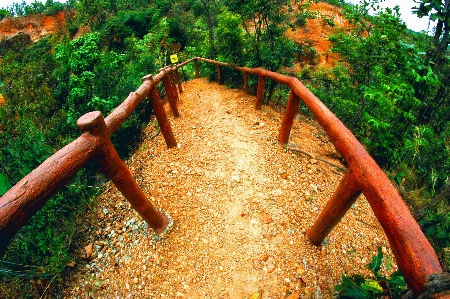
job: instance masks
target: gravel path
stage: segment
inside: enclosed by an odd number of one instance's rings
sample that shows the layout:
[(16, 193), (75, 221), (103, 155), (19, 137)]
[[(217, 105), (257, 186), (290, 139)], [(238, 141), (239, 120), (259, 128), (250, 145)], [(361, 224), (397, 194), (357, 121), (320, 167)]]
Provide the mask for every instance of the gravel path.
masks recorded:
[[(363, 197), (359, 199), (327, 239), (327, 244), (319, 248), (310, 244), (305, 234), (335, 190), (342, 174), (332, 166), (305, 155), (288, 151), (276, 143), (277, 131), (282, 115), (266, 105), (260, 112), (253, 109), (254, 97), (198, 78), (183, 84), (184, 93), (180, 97), (179, 108), (181, 117), (175, 120), (168, 112), (179, 148), (167, 149), (161, 134), (152, 140), (156, 130), (152, 123), (146, 130), (147, 139), (127, 163), (142, 189), (148, 194), (155, 205), (171, 215), (176, 223), (163, 240), (157, 240), (139, 216), (110, 182), (99, 199), (97, 208), (85, 219), (83, 236), (77, 242), (77, 263), (68, 275), (64, 292), (66, 298), (280, 298), (332, 298), (333, 288), (343, 274), (367, 273), (366, 266), (379, 246), (384, 246), (391, 253), (384, 233)], [(303, 116), (298, 116), (294, 123), (290, 145), (336, 164), (340, 162), (333, 146), (316, 123)], [(86, 258), (86, 245), (90, 256)]]

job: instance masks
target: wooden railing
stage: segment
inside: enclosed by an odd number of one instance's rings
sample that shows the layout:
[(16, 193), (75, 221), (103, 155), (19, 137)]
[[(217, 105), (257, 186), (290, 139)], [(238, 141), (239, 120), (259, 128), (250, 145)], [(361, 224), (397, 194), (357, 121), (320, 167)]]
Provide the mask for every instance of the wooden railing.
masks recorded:
[(221, 67), (231, 67), (243, 73), (244, 83), (244, 90), (248, 92), (248, 74), (258, 75), (258, 82), (255, 109), (261, 109), (266, 79), (270, 79), (290, 88), (290, 97), (279, 129), (278, 140), (281, 144), (287, 144), (295, 115), (298, 111), (300, 100), (307, 106), (327, 134), (333, 144), (347, 162), (349, 170), (343, 177), (334, 194), (312, 227), (307, 231), (307, 235), (313, 244), (320, 246), (325, 238), (346, 213), (362, 192), (365, 196), (375, 215), (382, 226), (391, 246), (399, 268), (402, 272), (409, 287), (416, 294), (438, 293), (442, 290), (450, 289), (450, 275), (443, 272), (435, 251), (426, 238), (396, 189), (384, 173), (355, 137), (333, 113), (310, 91), (296, 78), (287, 76), (260, 68), (250, 68), (237, 66), (198, 57), (195, 61), (197, 77), (199, 65), (197, 60), (216, 65), (218, 72), (218, 84), (222, 82)]
[(46, 203), (48, 199), (64, 186), (82, 167), (91, 162), (97, 163), (99, 167), (113, 182), (116, 186), (156, 233), (162, 234), (170, 227), (171, 221), (169, 216), (156, 210), (148, 198), (138, 186), (125, 164), (119, 157), (113, 145), (110, 140), (110, 136), (128, 119), (136, 107), (148, 96), (151, 102), (162, 133), (169, 148), (177, 145), (163, 106), (161, 99), (156, 87), (162, 80), (175, 118), (179, 115), (176, 105), (178, 94), (175, 84), (178, 79), (179, 92), (182, 92), (178, 68), (194, 60), (192, 59), (179, 65), (164, 68), (155, 76), (148, 75), (142, 79), (143, 83), (136, 91), (132, 93), (109, 115), (104, 119), (100, 111), (87, 113), (77, 121), (77, 125), (82, 132), (81, 136), (57, 152), (20, 181), (0, 198), (0, 251), (5, 251), (11, 239), (24, 224)]
[(199, 61), (217, 65), (219, 85), (222, 80), (221, 67), (231, 67), (243, 73), (244, 90), (248, 92), (248, 74), (258, 75), (258, 83), (255, 108), (261, 110), (266, 79), (270, 79), (287, 86), (291, 89), (289, 101), (280, 126), (278, 140), (282, 144), (287, 144), (295, 115), (302, 100), (328, 135), (331, 141), (347, 162), (349, 170), (345, 173), (334, 194), (312, 227), (306, 233), (313, 244), (320, 246), (325, 238), (345, 214), (361, 193), (364, 194), (383, 228), (393, 251), (399, 268), (402, 271), (413, 297), (433, 295), (433, 298), (445, 298), (443, 291), (450, 289), (450, 275), (443, 272), (435, 252), (411, 214), (400, 195), (384, 173), (354, 136), (330, 110), (296, 78), (283, 75), (260, 68), (240, 67), (202, 58), (193, 58), (181, 64), (159, 70), (157, 75), (144, 77), (142, 85), (108, 116), (104, 119), (100, 112), (90, 112), (79, 119), (77, 124), (83, 133), (80, 137), (56, 153), (9, 190), (0, 200), (0, 250), (5, 250), (10, 240), (16, 233), (45, 203), (53, 194), (67, 183), (86, 163), (93, 162), (98, 163), (100, 167), (147, 222), (158, 233), (163, 233), (169, 228), (170, 216), (156, 210), (143, 192), (139, 189), (130, 172), (118, 156), (109, 138), (131, 114), (138, 104), (148, 96), (151, 101), (163, 136), (169, 148), (177, 145), (156, 86), (162, 80), (174, 118), (179, 116), (177, 101), (178, 95), (176, 81), (180, 94), (182, 90), (178, 69), (194, 60), (196, 77), (199, 77)]

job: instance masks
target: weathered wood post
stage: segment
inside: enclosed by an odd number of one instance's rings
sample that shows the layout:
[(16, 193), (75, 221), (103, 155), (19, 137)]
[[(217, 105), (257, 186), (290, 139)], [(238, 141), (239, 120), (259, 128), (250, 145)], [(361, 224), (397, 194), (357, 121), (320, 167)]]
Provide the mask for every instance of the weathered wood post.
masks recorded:
[(288, 102), (279, 131), (278, 138), (278, 142), (281, 144), (287, 144), (289, 140), (289, 137), (293, 122), (295, 116), (298, 111), (300, 100), (292, 90), (291, 89), (290, 96)]
[(178, 102), (179, 98), (179, 97), (176, 84), (175, 74), (172, 71), (170, 74), (169, 72), (169, 77), (172, 88), (172, 89), (173, 94)]
[(217, 66), (218, 74), (218, 84), (220, 85), (222, 81), (221, 78), (221, 68), (218, 64)]
[(178, 87), (178, 89), (180, 94), (183, 93), (181, 78), (178, 68), (177, 66), (175, 70), (176, 76)]
[[(167, 147), (169, 148), (176, 147), (177, 143), (172, 130), (171, 126), (164, 109), (163, 103), (157, 90), (156, 84), (152, 84), (153, 86), (150, 92), (149, 96), (153, 109), (156, 118), (162, 134), (165, 140)], [(141, 79), (143, 82), (148, 80), (153, 82), (153, 76), (149, 75)]]
[(83, 132), (96, 137), (100, 142), (99, 152), (95, 160), (99, 165), (101, 169), (111, 180), (133, 207), (144, 219), (153, 230), (158, 234), (164, 233), (169, 227), (169, 217), (157, 211), (145, 194), (138, 186), (131, 173), (125, 164), (120, 158), (117, 152), (109, 138), (109, 134), (103, 116), (100, 111), (95, 111), (86, 114), (77, 121), (77, 125)]
[(256, 95), (255, 109), (257, 110), (261, 110), (263, 102), (264, 95), (265, 81), (265, 77), (263, 76), (259, 76), (258, 82), (257, 97)]
[(306, 234), (312, 243), (317, 246), (320, 246), (326, 237), (339, 222), (348, 210), (360, 195), (361, 194), (361, 190), (357, 181), (349, 170), (341, 180), (335, 192), (317, 219), (312, 227), (308, 230)]
[(197, 58), (194, 59), (195, 69), (195, 75), (198, 80), (199, 77), (199, 67)]
[(176, 104), (177, 100), (173, 90), (172, 85), (170, 82), (170, 78), (167, 74), (166, 70), (163, 68), (158, 71), (163, 74), (163, 78), (162, 79), (165, 90), (168, 98), (169, 104), (173, 113), (174, 117), (179, 117), (180, 115)]
[(244, 92), (247, 93), (248, 93), (248, 73), (246, 72), (243, 73), (244, 81)]

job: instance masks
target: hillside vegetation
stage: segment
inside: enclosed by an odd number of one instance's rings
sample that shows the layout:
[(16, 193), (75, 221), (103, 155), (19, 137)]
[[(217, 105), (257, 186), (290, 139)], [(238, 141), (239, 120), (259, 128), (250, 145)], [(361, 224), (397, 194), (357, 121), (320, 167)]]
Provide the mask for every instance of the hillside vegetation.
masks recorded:
[[(418, 16), (438, 21), (432, 36), (410, 31), (400, 19), (398, 10), (379, 10), (373, 17), (368, 10), (376, 5), (376, 1), (364, 1), (359, 5), (347, 5), (342, 0), (318, 1), (255, 0), (243, 1), (194, 0), (176, 1), (70, 0), (63, 4), (49, 0), (44, 4), (37, 1), (30, 5), (18, 3), (0, 10), (0, 125), (0, 196), (56, 151), (80, 135), (75, 123), (80, 116), (92, 110), (100, 110), (105, 116), (141, 83), (141, 78), (170, 63), (169, 54), (178, 53), (181, 58), (201, 56), (243, 66), (258, 67), (298, 77), (337, 115), (362, 143), (398, 187), (432, 244), (439, 253), (450, 246), (450, 180), (450, 118), (449, 19), (450, 15), (449, 0), (420, 0), (415, 11)], [(22, 296), (36, 296), (48, 282), (60, 280), (71, 259), (71, 242), (77, 235), (76, 227), (86, 210), (94, 207), (95, 196), (101, 191), (105, 179), (89, 166), (46, 205), (16, 236), (0, 259), (0, 273), (12, 294), (17, 291)], [(151, 118), (152, 106), (144, 102), (132, 116), (112, 138), (122, 157), (127, 157), (138, 144), (141, 132)], [(266, 87), (265, 102), (276, 105), (285, 105), (290, 91), (271, 81)], [(242, 85), (241, 74), (229, 69), (222, 69), (226, 85), (237, 87)], [(201, 75), (215, 79), (215, 68), (203, 66)], [(188, 79), (193, 77), (193, 66), (188, 66), (183, 76)], [(255, 92), (258, 79), (250, 77), (250, 91)], [(309, 116), (305, 106), (299, 112)], [(7, 287), (1, 283), (0, 294)]]

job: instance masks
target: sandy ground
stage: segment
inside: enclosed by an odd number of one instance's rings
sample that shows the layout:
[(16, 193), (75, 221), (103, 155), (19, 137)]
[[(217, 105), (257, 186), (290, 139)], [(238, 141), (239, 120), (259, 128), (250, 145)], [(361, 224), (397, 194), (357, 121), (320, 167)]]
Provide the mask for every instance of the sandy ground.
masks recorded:
[[(288, 151), (276, 142), (277, 130), (283, 115), (265, 105), (261, 111), (253, 110), (254, 96), (199, 79), (183, 83), (184, 92), (178, 102), (181, 117), (176, 119), (168, 112), (178, 144), (177, 148), (167, 149), (161, 134), (155, 137), (156, 125), (150, 124), (146, 130), (146, 140), (127, 163), (139, 184), (155, 205), (172, 216), (175, 224), (170, 232), (162, 239), (158, 239), (110, 182), (98, 201), (98, 205), (85, 220), (82, 238), (76, 241), (77, 251), (76, 265), (67, 275), (64, 294), (67, 298), (330, 298), (342, 274), (368, 273), (366, 267), (379, 246), (384, 246), (391, 253), (384, 233), (363, 197), (359, 198), (340, 223), (327, 238), (327, 243), (319, 248), (312, 245), (305, 235), (334, 191), (343, 174), (334, 167), (305, 155)], [(300, 115), (295, 120), (290, 140), (291, 146), (339, 165), (338, 155), (326, 135), (314, 121)], [(86, 246), (92, 246), (92, 256), (86, 258)]]

